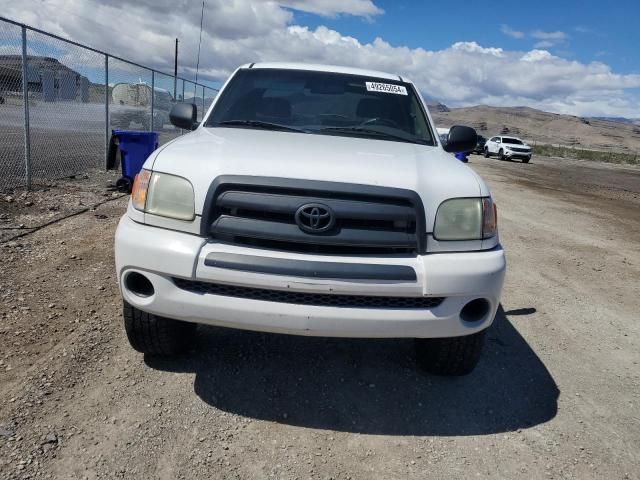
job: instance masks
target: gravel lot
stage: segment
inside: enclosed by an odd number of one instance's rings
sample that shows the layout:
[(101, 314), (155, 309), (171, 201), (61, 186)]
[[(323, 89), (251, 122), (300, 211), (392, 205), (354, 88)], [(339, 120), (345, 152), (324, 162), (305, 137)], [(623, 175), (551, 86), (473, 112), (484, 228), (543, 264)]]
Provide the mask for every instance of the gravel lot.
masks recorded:
[(0, 197), (1, 227), (31, 226), (61, 217), (59, 212), (85, 211), (13, 240), (4, 230), (0, 246), (0, 478), (172, 479), (177, 478), (378, 479), (401, 478), (640, 478), (640, 169), (537, 157), (528, 165), (473, 156), (470, 163), (488, 182), (498, 203), (502, 239), (509, 262), (502, 307), (491, 330), (482, 363), (471, 376), (458, 379), (431, 377), (415, 371), (411, 341), (307, 338), (203, 328), (190, 355), (171, 361), (144, 358), (129, 347), (123, 333), (113, 264), (112, 237), (126, 200), (103, 190), (109, 176), (54, 185), (47, 191)]

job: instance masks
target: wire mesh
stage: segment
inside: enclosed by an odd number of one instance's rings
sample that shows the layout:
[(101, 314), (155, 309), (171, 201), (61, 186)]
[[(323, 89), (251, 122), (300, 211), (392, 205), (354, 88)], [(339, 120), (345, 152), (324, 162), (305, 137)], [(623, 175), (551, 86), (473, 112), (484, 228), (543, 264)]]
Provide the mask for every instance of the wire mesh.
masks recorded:
[(202, 87), (204, 88), (204, 113), (206, 113), (213, 102), (218, 92), (217, 90), (210, 88), (206, 87)]
[[(170, 123), (169, 114), (172, 107), (176, 102), (174, 94), (174, 77), (157, 72), (154, 73), (154, 97), (153, 130), (159, 133), (159, 140), (161, 144), (171, 140), (179, 136), (181, 132)], [(176, 93), (182, 93), (178, 89), (178, 82), (176, 82)]]
[(202, 110), (202, 89), (197, 86), (194, 82), (184, 80), (184, 103), (191, 103), (197, 106), (197, 121), (201, 121), (203, 113)]
[(152, 77), (151, 70), (117, 59), (108, 58), (109, 66), (108, 78), (109, 88), (109, 111), (110, 129), (141, 130), (151, 130), (151, 95)]
[(185, 91), (184, 83), (185, 83), (183, 79), (179, 79), (178, 81), (177, 88), (177, 99), (180, 103), (184, 101)]
[(105, 156), (104, 75), (104, 56), (95, 52), (37, 32), (27, 31), (29, 103), (29, 126), (30, 130), (32, 175), (34, 182), (85, 172), (89, 169), (102, 166)]
[(22, 185), (26, 182), (25, 171), (25, 134), (24, 109), (22, 77), (22, 32), (20, 26), (0, 22), (0, 187), (8, 188)]
[(206, 87), (202, 86), (198, 88), (201, 93), (201, 100), (200, 107), (199, 107), (202, 111), (202, 113), (203, 119), (206, 113), (205, 102), (205, 88)]
[[(178, 100), (196, 104), (200, 121), (218, 91), (198, 84), (155, 71), (23, 25), (0, 19), (0, 191), (27, 185), (28, 168), (35, 183), (85, 172), (95, 168), (104, 168), (109, 133), (112, 129), (147, 130), (153, 129), (159, 133), (161, 144), (187, 132), (172, 127), (169, 120), (170, 109)], [(26, 78), (28, 103), (24, 103), (22, 52), (23, 47), (22, 32), (24, 27), (26, 34)], [(29, 138), (31, 149), (27, 149), (25, 138)], [(105, 60), (108, 64), (108, 80), (105, 71)], [(25, 119), (25, 109), (30, 112)]]

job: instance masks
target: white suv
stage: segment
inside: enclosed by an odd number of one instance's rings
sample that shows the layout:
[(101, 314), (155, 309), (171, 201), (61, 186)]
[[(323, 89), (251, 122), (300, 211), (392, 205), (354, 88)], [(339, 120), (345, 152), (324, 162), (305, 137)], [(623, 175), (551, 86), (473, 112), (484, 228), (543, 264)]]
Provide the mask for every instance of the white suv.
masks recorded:
[[(443, 149), (422, 97), (411, 82), (397, 75), (348, 68), (290, 64), (250, 64), (235, 71), (198, 125), (195, 105), (176, 104), (170, 115), (175, 126), (194, 131), (161, 147), (150, 156), (136, 178), (129, 206), (117, 229), (115, 241), (117, 276), (124, 302), (125, 330), (134, 349), (151, 354), (172, 354), (188, 347), (196, 324), (291, 334), (342, 337), (415, 337), (418, 363), (436, 374), (462, 375), (471, 371), (479, 360), (485, 332), (498, 308), (505, 269), (505, 257), (498, 238), (495, 204), (483, 179)], [(456, 126), (448, 134), (447, 151), (467, 151), (475, 146), (476, 136), (472, 128)]]
[(525, 142), (519, 138), (507, 136), (495, 136), (486, 141), (484, 148), (484, 156), (488, 158), (489, 156), (494, 155), (499, 156), (501, 160), (510, 159), (521, 159), (523, 163), (528, 163), (532, 156), (532, 148)]

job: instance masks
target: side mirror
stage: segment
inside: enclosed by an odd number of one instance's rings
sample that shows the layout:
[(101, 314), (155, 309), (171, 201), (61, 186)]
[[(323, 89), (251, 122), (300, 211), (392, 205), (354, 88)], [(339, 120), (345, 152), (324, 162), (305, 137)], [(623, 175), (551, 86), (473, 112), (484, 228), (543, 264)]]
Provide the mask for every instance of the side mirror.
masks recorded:
[(444, 147), (445, 151), (450, 152), (466, 152), (471, 151), (476, 147), (477, 141), (477, 135), (475, 129), (465, 126), (457, 125), (450, 128), (446, 144)]
[(190, 130), (194, 130), (199, 125), (197, 121), (197, 108), (195, 104), (187, 103), (177, 103), (172, 108), (169, 115), (171, 124), (179, 128)]

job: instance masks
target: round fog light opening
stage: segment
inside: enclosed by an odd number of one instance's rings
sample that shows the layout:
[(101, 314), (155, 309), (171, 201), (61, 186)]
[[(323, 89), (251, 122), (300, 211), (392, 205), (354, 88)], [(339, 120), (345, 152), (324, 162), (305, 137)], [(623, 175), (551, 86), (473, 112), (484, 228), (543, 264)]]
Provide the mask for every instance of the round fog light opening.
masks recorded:
[(489, 310), (489, 302), (485, 299), (480, 298), (471, 301), (464, 306), (460, 312), (460, 316), (464, 322), (477, 322), (484, 319)]
[(125, 280), (125, 287), (132, 293), (140, 297), (148, 297), (154, 294), (154, 289), (152, 284), (148, 278), (140, 273), (136, 272), (131, 272), (126, 275)]

